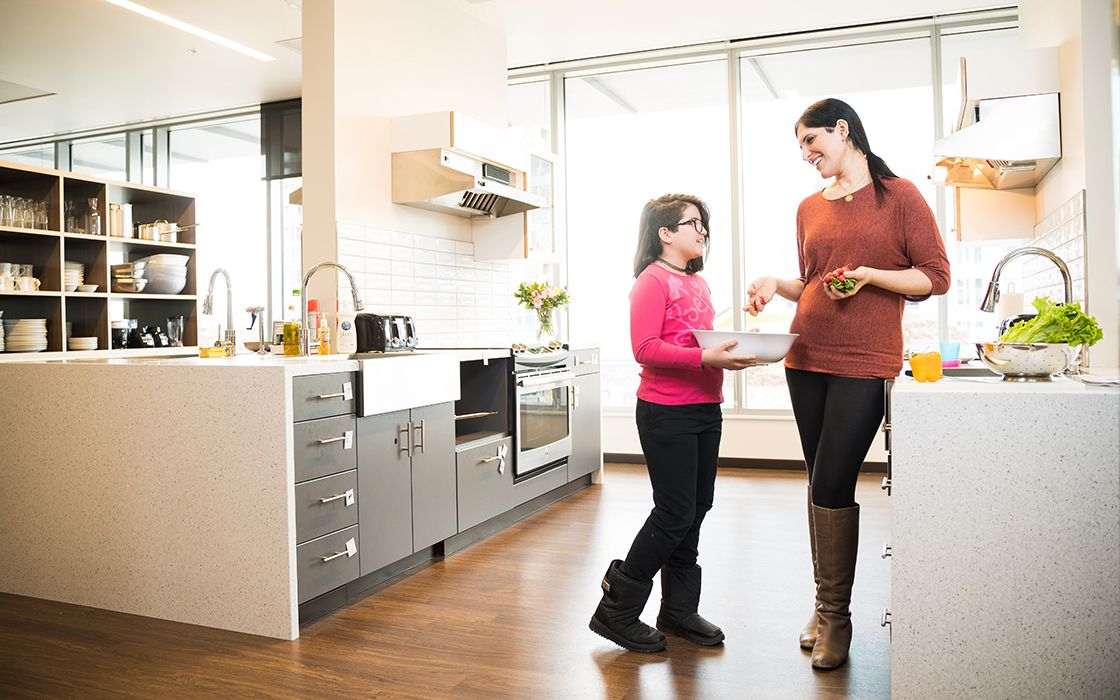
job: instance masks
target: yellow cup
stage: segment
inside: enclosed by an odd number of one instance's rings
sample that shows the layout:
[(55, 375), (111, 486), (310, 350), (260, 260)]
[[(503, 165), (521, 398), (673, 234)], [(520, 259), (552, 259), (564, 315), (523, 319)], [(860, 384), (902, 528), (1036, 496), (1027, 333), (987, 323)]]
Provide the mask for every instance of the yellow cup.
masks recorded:
[(934, 382), (940, 379), (942, 375), (941, 354), (936, 351), (922, 353), (912, 354), (909, 361), (914, 379), (920, 382)]

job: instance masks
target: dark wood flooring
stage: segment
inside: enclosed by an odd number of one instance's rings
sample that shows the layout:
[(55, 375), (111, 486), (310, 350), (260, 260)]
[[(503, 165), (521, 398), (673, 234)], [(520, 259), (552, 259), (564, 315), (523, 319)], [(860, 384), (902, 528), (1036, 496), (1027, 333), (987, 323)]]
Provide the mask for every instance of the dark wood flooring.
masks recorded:
[[(715, 507), (706, 521), (700, 545), (705, 587), (700, 611), (723, 628), (728, 638), (724, 646), (703, 649), (671, 636), (667, 653), (629, 654), (589, 631), (586, 625), (600, 595), (598, 583), (611, 557), (621, 557), (652, 503), (642, 466), (610, 464), (604, 485), (591, 487), (303, 629), (301, 639), (287, 642), (10, 595), (0, 595), (0, 697), (169, 697), (576, 698), (889, 698), (889, 640), (878, 620), (889, 599), (889, 564), (878, 556), (890, 528), (888, 499), (872, 475), (861, 479), (862, 526), (860, 560), (853, 601), (855, 636), (850, 663), (835, 672), (814, 672), (796, 638), (811, 609), (812, 585), (806, 532), (803, 476), (795, 473), (732, 469), (719, 471)], [(656, 584), (644, 620), (653, 622), (659, 593)]]

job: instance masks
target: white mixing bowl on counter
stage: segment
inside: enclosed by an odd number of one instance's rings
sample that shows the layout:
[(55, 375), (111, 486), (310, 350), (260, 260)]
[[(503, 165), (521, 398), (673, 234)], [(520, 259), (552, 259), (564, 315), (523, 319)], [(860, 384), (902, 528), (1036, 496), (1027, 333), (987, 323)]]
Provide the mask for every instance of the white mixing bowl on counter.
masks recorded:
[(1004, 381), (1051, 381), (1051, 375), (1063, 373), (1079, 360), (1079, 346), (1074, 346), (1064, 343), (1013, 343), (985, 342), (976, 344), (977, 353), (983, 364), (994, 372), (1003, 375)]

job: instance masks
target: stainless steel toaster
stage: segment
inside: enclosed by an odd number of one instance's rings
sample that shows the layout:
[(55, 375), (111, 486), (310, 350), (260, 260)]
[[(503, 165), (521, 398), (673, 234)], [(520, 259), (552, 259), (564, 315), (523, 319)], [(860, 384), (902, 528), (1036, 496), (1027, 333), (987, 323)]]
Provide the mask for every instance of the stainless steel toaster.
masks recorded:
[(412, 317), (399, 314), (384, 314), (360, 313), (355, 316), (355, 324), (358, 352), (385, 352), (408, 351), (418, 347), (418, 337)]

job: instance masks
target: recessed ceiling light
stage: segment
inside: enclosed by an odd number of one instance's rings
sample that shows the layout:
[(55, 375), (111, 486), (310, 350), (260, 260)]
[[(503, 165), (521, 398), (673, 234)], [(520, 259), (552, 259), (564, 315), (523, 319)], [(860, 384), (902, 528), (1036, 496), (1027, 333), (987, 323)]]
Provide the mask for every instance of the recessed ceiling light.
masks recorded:
[(196, 49), (194, 48), (190, 48), (186, 50), (188, 54), (193, 56), (198, 54), (200, 52)]
[(107, 2), (189, 33), (256, 59), (264, 62), (275, 61), (274, 57), (219, 35), (213, 33), (128, 0), (106, 0)]

